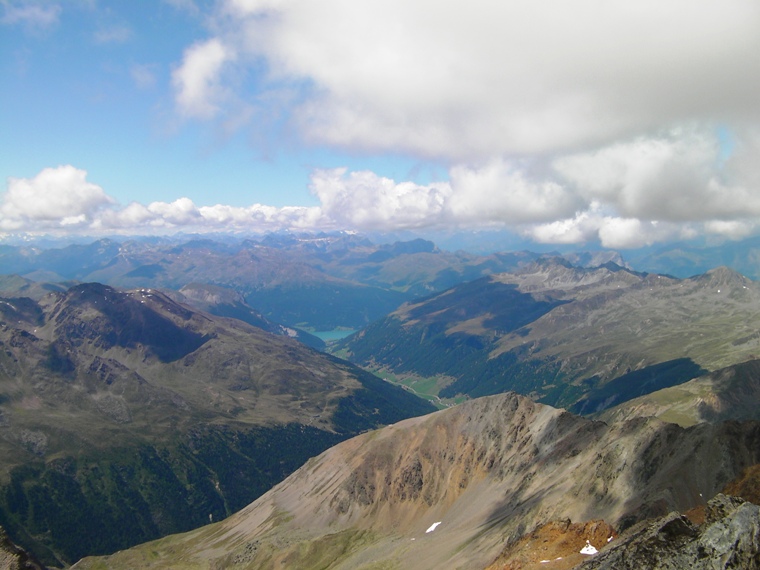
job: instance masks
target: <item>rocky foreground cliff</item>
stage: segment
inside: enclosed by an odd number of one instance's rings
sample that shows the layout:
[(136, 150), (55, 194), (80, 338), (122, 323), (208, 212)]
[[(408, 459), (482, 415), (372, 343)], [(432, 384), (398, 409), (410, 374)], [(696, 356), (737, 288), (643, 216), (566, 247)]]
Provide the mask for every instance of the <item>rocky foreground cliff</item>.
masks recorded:
[(610, 529), (622, 532), (647, 519), (702, 506), (747, 467), (760, 462), (760, 422), (705, 424), (684, 428), (655, 419), (640, 418), (612, 424), (589, 420), (511, 393), (476, 400), (428, 416), (406, 420), (343, 442), (313, 459), (278, 486), (241, 511), (219, 523), (98, 559), (84, 559), (74, 568), (290, 568), (370, 569), (485, 568), (525, 535), (553, 521), (599, 521), (600, 534)]

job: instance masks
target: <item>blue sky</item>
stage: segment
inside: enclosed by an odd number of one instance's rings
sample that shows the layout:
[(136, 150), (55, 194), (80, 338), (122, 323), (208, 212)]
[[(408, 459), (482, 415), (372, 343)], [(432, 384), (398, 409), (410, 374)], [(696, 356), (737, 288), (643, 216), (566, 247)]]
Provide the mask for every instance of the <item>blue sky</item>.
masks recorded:
[(532, 242), (551, 244), (597, 244), (620, 249), (701, 236), (736, 239), (758, 233), (760, 214), (760, 4), (753, 0), (600, 1), (514, 0), (499, 3), (481, 0), (449, 6), (427, 0), (119, 0), (0, 0), (0, 234), (138, 234), (207, 231), (333, 230), (431, 232), (501, 228)]

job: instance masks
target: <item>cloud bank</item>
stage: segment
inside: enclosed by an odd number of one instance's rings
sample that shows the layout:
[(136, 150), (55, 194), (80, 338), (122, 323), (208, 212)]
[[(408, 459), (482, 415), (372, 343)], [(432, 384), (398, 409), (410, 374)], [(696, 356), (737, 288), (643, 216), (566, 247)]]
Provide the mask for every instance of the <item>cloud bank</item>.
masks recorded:
[(717, 136), (706, 131), (677, 129), (658, 137), (642, 137), (595, 150), (563, 156), (539, 164), (495, 159), (478, 166), (452, 165), (449, 180), (425, 185), (382, 177), (370, 171), (350, 171), (345, 168), (314, 170), (309, 187), (319, 206), (278, 208), (260, 204), (240, 208), (223, 204), (199, 205), (184, 197), (171, 202), (117, 204), (100, 186), (87, 180), (87, 172), (70, 165), (45, 169), (31, 179), (10, 178), (6, 194), (0, 195), (0, 232), (93, 232), (126, 234), (177, 231), (236, 231), (259, 232), (289, 229), (314, 231), (340, 229), (371, 231), (501, 228), (517, 232), (537, 242), (565, 244), (598, 242), (605, 247), (620, 249), (638, 247), (666, 240), (691, 238), (702, 233), (736, 239), (756, 233), (760, 216), (757, 155), (759, 136), (747, 136), (724, 161)]
[[(315, 171), (310, 188), (321, 204), (316, 220), (363, 229), (503, 226), (545, 243), (577, 243), (596, 239), (611, 247), (632, 247), (707, 232), (734, 238), (754, 233), (760, 214), (760, 106), (760, 5), (753, 0), (581, 1), (570, 4), (560, 0), (459, 3), (445, 6), (431, 0), (369, 0), (359, 3), (348, 0), (220, 0), (208, 21), (213, 38), (189, 48), (175, 76), (177, 110), (184, 116), (228, 121), (246, 104), (262, 115), (287, 107), (288, 125), (305, 143), (368, 153), (401, 152), (448, 167), (449, 181), (428, 185), (390, 180), (369, 172)], [(254, 92), (223, 80), (224, 73), (253, 68), (264, 71)], [(277, 94), (287, 89), (298, 94), (284, 103)]]

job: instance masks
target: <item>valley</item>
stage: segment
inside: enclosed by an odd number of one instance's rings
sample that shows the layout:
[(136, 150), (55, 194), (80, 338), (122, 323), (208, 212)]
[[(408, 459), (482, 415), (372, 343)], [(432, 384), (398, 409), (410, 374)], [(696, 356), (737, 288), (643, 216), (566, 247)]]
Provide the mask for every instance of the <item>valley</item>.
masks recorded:
[(479, 396), (514, 390), (544, 402), (585, 414), (601, 411), (622, 401), (686, 381), (724, 366), (753, 358), (760, 350), (760, 338), (754, 325), (760, 315), (760, 286), (725, 267), (688, 279), (638, 273), (613, 264), (591, 269), (573, 267), (563, 260), (546, 259), (515, 271), (483, 278), (406, 305), (336, 345), (343, 356), (360, 365), (429, 377), (448, 376), (451, 380), (437, 392), (440, 397)]

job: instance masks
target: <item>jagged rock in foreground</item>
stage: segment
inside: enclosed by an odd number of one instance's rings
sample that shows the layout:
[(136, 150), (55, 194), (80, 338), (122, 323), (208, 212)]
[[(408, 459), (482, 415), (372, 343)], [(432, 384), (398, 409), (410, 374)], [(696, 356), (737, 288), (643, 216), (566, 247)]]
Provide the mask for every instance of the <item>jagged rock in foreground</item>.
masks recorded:
[(737, 569), (748, 570), (760, 570), (760, 507), (738, 498), (719, 494), (707, 504), (707, 522), (699, 528), (676, 511), (651, 522), (642, 523), (631, 529), (625, 536), (582, 564), (579, 570), (637, 570), (643, 568), (663, 570), (678, 570), (686, 568), (697, 570)]
[(749, 466), (760, 462), (760, 422), (702, 424), (686, 429), (654, 419), (640, 418), (610, 425), (593, 421), (509, 393), (467, 402), (460, 406), (363, 434), (329, 449), (243, 510), (221, 522), (102, 558), (82, 560), (75, 568), (203, 568), (374, 569), (483, 568), (496, 559), (505, 547), (547, 522), (569, 518), (573, 521), (603, 520), (619, 530), (675, 510), (685, 511), (703, 503)]
[(46, 570), (46, 568), (32, 555), (16, 545), (9, 539), (4, 529), (0, 526), (0, 570)]

